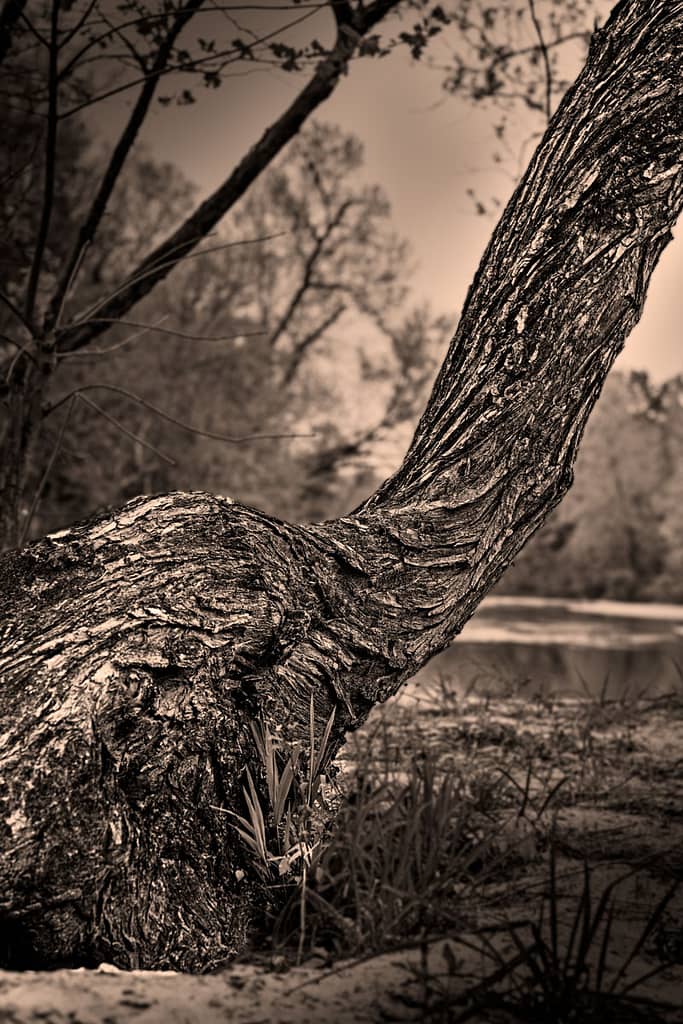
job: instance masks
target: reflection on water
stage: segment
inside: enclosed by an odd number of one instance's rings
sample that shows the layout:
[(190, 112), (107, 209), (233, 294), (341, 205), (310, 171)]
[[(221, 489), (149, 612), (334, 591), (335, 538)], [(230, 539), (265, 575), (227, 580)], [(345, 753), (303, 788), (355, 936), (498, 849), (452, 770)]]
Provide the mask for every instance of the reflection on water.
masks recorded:
[(683, 607), (666, 605), (633, 605), (627, 603), (496, 597), (487, 599), (451, 647), (431, 661), (414, 680), (416, 684), (441, 676), (452, 680), (458, 691), (496, 694), (516, 692), (522, 694), (604, 695), (614, 697), (662, 694), (683, 686)]

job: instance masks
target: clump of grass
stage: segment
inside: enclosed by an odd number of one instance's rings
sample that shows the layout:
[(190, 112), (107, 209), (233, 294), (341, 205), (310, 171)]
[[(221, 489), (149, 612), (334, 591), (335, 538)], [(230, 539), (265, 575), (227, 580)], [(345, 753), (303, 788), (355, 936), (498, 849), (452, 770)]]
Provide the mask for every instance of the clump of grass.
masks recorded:
[(234, 827), (251, 852), (255, 868), (265, 881), (272, 881), (274, 875), (281, 877), (293, 871), (298, 863), (303, 874), (311, 865), (321, 837), (315, 835), (316, 812), (321, 802), (321, 788), (334, 716), (334, 710), (326, 723), (320, 743), (317, 747), (313, 703), (311, 698), (309, 725), (309, 744), (305, 756), (300, 744), (289, 745), (285, 748), (274, 738), (266, 724), (250, 723), (267, 790), (267, 808), (263, 808), (252, 774), (246, 769), (246, 784), (243, 788), (246, 817), (227, 810), (234, 819)]
[[(399, 993), (394, 998), (418, 1012), (420, 1021), (459, 1023), (471, 1020), (492, 1019), (485, 1014), (502, 1013), (506, 1021), (524, 1021), (530, 1024), (620, 1024), (665, 1021), (665, 1013), (676, 1007), (636, 994), (636, 990), (655, 975), (667, 969), (669, 963), (662, 963), (634, 978), (627, 974), (657, 927), (680, 882), (673, 883), (652, 910), (634, 945), (618, 966), (609, 969), (607, 961), (616, 918), (614, 889), (636, 873), (632, 871), (605, 886), (596, 901), (593, 895), (590, 867), (585, 863), (583, 883), (566, 938), (560, 938), (559, 922), (562, 917), (557, 882), (555, 846), (550, 846), (550, 890), (541, 900), (537, 920), (511, 922), (481, 930), (470, 939), (456, 934), (441, 950), (445, 969), (435, 971), (425, 956), (414, 972), (420, 988), (417, 997)], [(463, 966), (453, 951), (453, 946), (468, 948), (493, 965), (494, 969), (475, 985), (464, 988), (456, 983)], [(493, 939), (497, 936), (512, 940), (513, 954), (506, 956)]]
[[(442, 759), (442, 750), (416, 746), (416, 734), (408, 751), (397, 749), (395, 734), (381, 721), (374, 730), (355, 741), (354, 769), (348, 770), (335, 811), (308, 872), (305, 892), (295, 883), (283, 910), (268, 921), (268, 931), (279, 955), (288, 955), (288, 951), (325, 953), (330, 959), (364, 956), (396, 948), (418, 935), (427, 938), (470, 922), (475, 890), (480, 893), (490, 880), (501, 881), (509, 867), (519, 861), (519, 834), (512, 841), (503, 832), (516, 822), (513, 804), (518, 800), (514, 788), (494, 772), (469, 765), (462, 769)], [(307, 922), (305, 940), (301, 933), (301, 921)]]
[[(463, 921), (464, 894), (491, 873), (493, 840), (498, 827), (481, 813), (476, 799), (466, 793), (463, 778), (438, 772), (433, 759), (427, 754), (413, 759), (403, 781), (380, 783), (370, 774), (360, 771), (341, 805), (321, 853), (307, 896), (309, 903), (309, 941), (313, 947), (323, 947), (337, 957), (353, 956), (397, 947), (410, 935), (433, 933)], [(285, 914), (275, 931), (286, 942), (290, 925)]]
[(306, 933), (307, 888), (310, 871), (314, 870), (321, 853), (325, 821), (330, 813), (322, 790), (329, 759), (329, 744), (335, 715), (333, 710), (317, 744), (313, 700), (311, 696), (307, 749), (298, 743), (286, 743), (272, 734), (266, 723), (251, 722), (251, 729), (260, 763), (260, 789), (248, 767), (245, 773), (246, 783), (243, 787), (244, 814), (220, 808), (233, 819), (233, 826), (251, 855), (253, 868), (265, 887), (270, 905), (276, 908), (290, 901), (291, 892), (297, 893), (298, 917), (298, 940), (297, 963), (302, 957)]
[(243, 791), (245, 814), (230, 813), (235, 829), (251, 854), (253, 866), (268, 891), (270, 907), (261, 933), (254, 940), (258, 948), (268, 944), (274, 954), (300, 962), (309, 951), (325, 949), (332, 957), (356, 956), (398, 946), (411, 934), (428, 934), (463, 921), (464, 893), (485, 882), (501, 859), (494, 842), (499, 829), (494, 811), (496, 780), (441, 768), (433, 753), (414, 751), (408, 762), (398, 760), (385, 730), (383, 751), (366, 754), (336, 797), (334, 815), (323, 783), (334, 716), (330, 716), (317, 747), (312, 704), (307, 750), (298, 745), (284, 747), (264, 724), (251, 726), (260, 763), (258, 781), (247, 769)]

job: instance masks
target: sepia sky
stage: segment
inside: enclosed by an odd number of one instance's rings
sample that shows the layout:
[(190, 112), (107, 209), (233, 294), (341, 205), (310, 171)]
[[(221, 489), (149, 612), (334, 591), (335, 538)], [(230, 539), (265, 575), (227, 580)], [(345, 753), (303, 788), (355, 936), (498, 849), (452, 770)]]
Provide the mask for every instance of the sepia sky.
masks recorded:
[[(529, 134), (538, 128), (538, 122), (520, 122), (510, 138), (511, 157), (497, 166), (493, 161), (492, 111), (444, 95), (438, 71), (416, 64), (404, 49), (384, 59), (357, 59), (330, 99), (317, 110), (316, 118), (335, 122), (359, 136), (365, 147), (364, 180), (382, 185), (391, 203), (395, 229), (410, 241), (416, 265), (413, 300), (429, 299), (435, 311), (452, 315), (454, 325), (468, 286), (494, 226), (497, 215), (478, 216), (466, 190), (472, 187), (483, 200), (493, 195), (505, 202), (530, 154)], [(207, 194), (228, 174), (236, 162), (301, 89), (306, 76), (266, 69), (232, 78), (217, 90), (196, 89), (196, 105), (155, 109), (143, 139), (156, 158), (172, 160)], [(643, 317), (617, 363), (623, 369), (644, 368), (658, 381), (683, 371), (680, 325), (683, 315), (683, 225), (679, 225), (676, 239), (668, 246), (652, 279)], [(329, 13), (323, 11), (316, 26), (306, 25), (306, 37), (329, 35)], [(114, 129), (122, 110), (110, 109), (110, 130)]]

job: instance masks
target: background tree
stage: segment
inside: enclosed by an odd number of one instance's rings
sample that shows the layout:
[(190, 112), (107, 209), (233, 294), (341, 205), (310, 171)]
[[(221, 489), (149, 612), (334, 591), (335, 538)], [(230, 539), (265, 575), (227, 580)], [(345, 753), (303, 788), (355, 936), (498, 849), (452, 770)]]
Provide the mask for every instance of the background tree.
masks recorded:
[(296, 526), (209, 494), (174, 494), (134, 500), (125, 507), (4, 556), (0, 564), (2, 610), (0, 796), (5, 833), (0, 858), (3, 924), (13, 932), (18, 958), (33, 964), (111, 961), (123, 966), (205, 968), (240, 949), (259, 898), (259, 879), (225, 812), (240, 809), (243, 774), (259, 765), (252, 725), (267, 725), (284, 743), (305, 742), (313, 716), (319, 740), (334, 711), (329, 757), (368, 713), (456, 635), (483, 597), (569, 488), (577, 446), (610, 367), (641, 313), (649, 280), (683, 205), (682, 131), (683, 3), (622, 0), (592, 42), (585, 68), (560, 105), (488, 246), (431, 396), (401, 468), (353, 513), (321, 525)]
[[(248, 196), (237, 215), (212, 243), (213, 252), (179, 266), (171, 286), (163, 283), (139, 305), (135, 320), (114, 326), (100, 345), (61, 356), (60, 372), (47, 395), (53, 411), (46, 419), (45, 451), (36, 464), (42, 466), (56, 446), (55, 428), (74, 394), (80, 399), (72, 409), (32, 518), (35, 534), (60, 527), (104, 504), (116, 504), (142, 491), (209, 488), (296, 518), (312, 513), (306, 500), (308, 452), (339, 427), (341, 410), (332, 416), (319, 391), (311, 353), (330, 343), (332, 327), (360, 334), (344, 351), (345, 360), (362, 362), (363, 330), (379, 333), (384, 308), (400, 318), (407, 274), (406, 247), (388, 227), (389, 205), (378, 188), (359, 185), (353, 177), (363, 158), (359, 141), (333, 127), (313, 122)], [(145, 164), (133, 167), (132, 182), (123, 177), (123, 207), (114, 202), (106, 227), (107, 245), (92, 248), (82, 274), (93, 295), (116, 279), (120, 261), (128, 259), (159, 219), (157, 191), (179, 206), (186, 201), (188, 186), (168, 169)], [(285, 444), (225, 445), (220, 437), (301, 433), (303, 420), (316, 432), (302, 451)], [(203, 399), (191, 416), (195, 433), (181, 430), (198, 392)], [(239, 246), (239, 239), (264, 238), (262, 244)], [(140, 216), (129, 225), (128, 209), (140, 209)], [(392, 359), (392, 342), (386, 342), (384, 358)], [(133, 395), (140, 395), (148, 405), (136, 405)], [(392, 361), (391, 376), (395, 382), (398, 366)]]

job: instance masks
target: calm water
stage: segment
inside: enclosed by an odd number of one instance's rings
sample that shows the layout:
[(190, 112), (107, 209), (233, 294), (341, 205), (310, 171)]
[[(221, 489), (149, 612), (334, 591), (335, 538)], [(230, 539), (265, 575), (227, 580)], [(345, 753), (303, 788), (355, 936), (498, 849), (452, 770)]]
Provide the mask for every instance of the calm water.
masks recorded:
[(512, 692), (574, 695), (606, 693), (609, 697), (644, 694), (651, 696), (683, 688), (683, 606), (555, 599), (494, 597), (485, 600), (453, 645), (430, 662), (410, 685), (410, 689), (440, 676), (452, 681), (459, 692), (496, 693)]

